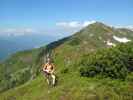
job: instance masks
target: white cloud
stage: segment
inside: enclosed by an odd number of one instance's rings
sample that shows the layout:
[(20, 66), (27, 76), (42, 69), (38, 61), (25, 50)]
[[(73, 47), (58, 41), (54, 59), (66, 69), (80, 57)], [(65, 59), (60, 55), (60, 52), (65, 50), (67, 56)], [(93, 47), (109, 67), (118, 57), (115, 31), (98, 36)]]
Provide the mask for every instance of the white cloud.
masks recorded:
[(88, 25), (96, 22), (97, 21), (87, 21), (81, 22), (75, 21), (71, 21), (69, 22), (60, 22), (56, 23), (56, 26), (68, 28), (82, 28), (88, 26)]
[(63, 22), (57, 22), (55, 26), (53, 27), (43, 27), (40, 29), (24, 28), (20, 27), (22, 28), (8, 28), (0, 29), (0, 35), (11, 36), (19, 36), (23, 35), (36, 33), (39, 34), (37, 33), (41, 34), (45, 34), (55, 36), (62, 36), (60, 37), (72, 35), (74, 33), (78, 31), (84, 27), (88, 26), (88, 25), (97, 22), (95, 21), (82, 21), (84, 22), (76, 21), (71, 21), (67, 22), (65, 21)]
[(70, 21), (69, 26), (74, 28), (79, 27), (80, 27), (81, 24), (79, 22), (75, 21), (72, 22), (71, 23)]
[(14, 36), (18, 35), (22, 35), (29, 34), (37, 32), (36, 31), (30, 28), (3, 28), (5, 29), (0, 29), (0, 35), (9, 35), (7, 36), (11, 35), (15, 35)]
[(82, 25), (84, 27), (85, 27), (96, 22), (97, 21), (91, 20), (93, 21), (84, 21)]
[(129, 25), (125, 26), (114, 26), (117, 28), (126, 28), (133, 31), (133, 25)]
[[(71, 35), (76, 32), (87, 26), (96, 22), (97, 21), (81, 21), (83, 22), (77, 21), (67, 21), (69, 22), (65, 21), (63, 22), (57, 22), (56, 25), (56, 29), (58, 29), (58, 33), (59, 33), (65, 36)], [(55, 33), (55, 32), (54, 31), (54, 33)], [(56, 33), (57, 33), (57, 32), (56, 31)]]
[[(76, 32), (87, 26), (96, 22), (97, 21), (91, 20), (93, 21), (71, 21), (57, 22), (54, 27), (45, 27), (45, 26), (38, 29), (36, 28), (37, 29), (29, 28), (21, 28), (23, 27), (19, 28), (8, 28), (0, 29), (0, 35), (6, 35), (4, 36), (11, 35), (11, 36), (14, 35), (12, 36), (16, 35), (14, 36), (18, 35), (16, 36), (23, 35), (36, 33), (39, 34), (37, 33), (41, 34), (45, 34), (55, 36), (60, 36), (64, 37), (62, 36), (67, 36), (71, 35)], [(126, 28), (133, 30), (133, 26), (131, 25), (129, 26), (123, 26)], [(115, 26), (116, 28), (120, 28), (120, 26)]]
[(131, 26), (127, 26), (124, 28), (127, 28), (133, 31), (133, 26), (129, 25)]
[(77, 21), (73, 21), (69, 22), (60, 22), (56, 23), (56, 26), (69, 28), (76, 28), (82, 26), (80, 25), (82, 24)]

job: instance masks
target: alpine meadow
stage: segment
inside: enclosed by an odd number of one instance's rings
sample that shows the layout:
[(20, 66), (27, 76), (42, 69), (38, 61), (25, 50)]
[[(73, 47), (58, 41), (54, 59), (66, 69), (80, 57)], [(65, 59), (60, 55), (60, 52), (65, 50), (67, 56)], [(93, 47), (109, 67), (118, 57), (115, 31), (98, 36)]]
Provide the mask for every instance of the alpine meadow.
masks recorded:
[[(126, 43), (122, 41), (118, 41), (115, 37), (122, 39), (122, 38), (126, 38), (131, 41), (133, 40), (133, 31), (126, 29), (121, 29), (108, 26), (100, 22), (96, 22), (89, 25), (73, 35), (51, 43), (45, 46), (27, 51), (18, 52), (14, 54), (9, 58), (2, 63), (1, 63), (0, 85), (1, 95), (0, 93), (1, 100), (61, 100), (111, 100), (132, 100), (133, 96), (133, 65), (133, 42), (128, 42)], [(49, 53), (53, 60), (56, 66), (56, 73), (58, 80), (55, 87), (49, 87), (46, 82), (41, 71), (42, 65), (48, 53)], [(109, 43), (113, 44), (115, 45), (109, 45)]]

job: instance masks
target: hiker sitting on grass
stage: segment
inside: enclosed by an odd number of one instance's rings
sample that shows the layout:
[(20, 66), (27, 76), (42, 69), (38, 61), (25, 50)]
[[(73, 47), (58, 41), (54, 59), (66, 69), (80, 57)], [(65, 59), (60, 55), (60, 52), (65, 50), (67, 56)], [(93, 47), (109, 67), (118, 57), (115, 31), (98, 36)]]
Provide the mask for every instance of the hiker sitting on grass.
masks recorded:
[(48, 84), (50, 85), (51, 83), (50, 78), (52, 78), (52, 85), (55, 85), (55, 80), (54, 69), (55, 67), (53, 63), (52, 63), (50, 58), (48, 58), (47, 61), (47, 63), (43, 65), (43, 71), (45, 76), (46, 76)]

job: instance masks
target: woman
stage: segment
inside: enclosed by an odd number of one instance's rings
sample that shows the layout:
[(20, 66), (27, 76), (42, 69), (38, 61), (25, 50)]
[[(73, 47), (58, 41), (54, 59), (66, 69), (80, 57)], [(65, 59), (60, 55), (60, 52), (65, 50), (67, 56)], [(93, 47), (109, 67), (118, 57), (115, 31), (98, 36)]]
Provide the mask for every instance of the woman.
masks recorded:
[(50, 78), (52, 78), (52, 85), (55, 85), (55, 77), (54, 73), (55, 67), (53, 63), (52, 63), (50, 58), (48, 58), (47, 61), (47, 63), (43, 65), (43, 71), (47, 79), (48, 84), (50, 84)]

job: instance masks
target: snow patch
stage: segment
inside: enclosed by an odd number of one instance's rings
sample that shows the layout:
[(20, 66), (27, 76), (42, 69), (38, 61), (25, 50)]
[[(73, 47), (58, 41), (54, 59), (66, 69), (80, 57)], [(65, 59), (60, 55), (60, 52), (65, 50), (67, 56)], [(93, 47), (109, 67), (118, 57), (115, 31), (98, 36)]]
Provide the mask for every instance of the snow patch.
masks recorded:
[(117, 45), (113, 43), (108, 40), (107, 43), (108, 46), (115, 46)]
[(121, 38), (116, 36), (113, 36), (114, 39), (119, 42), (124, 43), (131, 41), (132, 40), (130, 40), (125, 37)]

